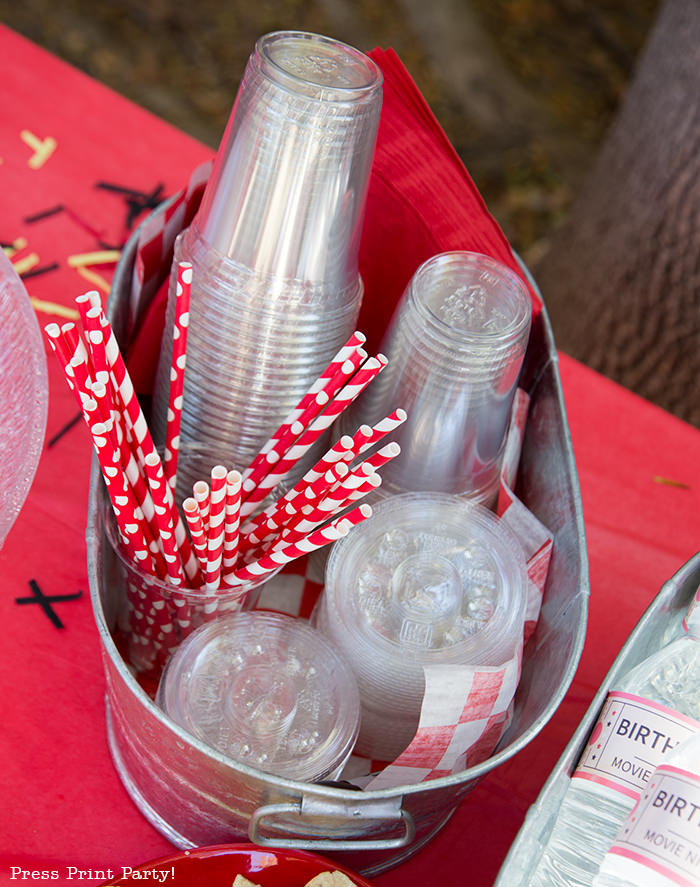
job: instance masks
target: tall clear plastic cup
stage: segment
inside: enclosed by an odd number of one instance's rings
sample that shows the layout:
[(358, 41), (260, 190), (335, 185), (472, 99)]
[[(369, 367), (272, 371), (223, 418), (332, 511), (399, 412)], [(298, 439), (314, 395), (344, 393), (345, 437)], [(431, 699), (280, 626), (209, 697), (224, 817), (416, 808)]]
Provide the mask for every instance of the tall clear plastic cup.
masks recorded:
[[(250, 59), (199, 210), (190, 227), (177, 238), (174, 261), (191, 261), (193, 273), (181, 436), (184, 443), (194, 438), (215, 444), (223, 461), (242, 470), (353, 331), (363, 294), (358, 269), (358, 250), (368, 182), (380, 112), (382, 75), (375, 63), (356, 49), (322, 36), (298, 32), (277, 32), (260, 38)], [(164, 438), (175, 300), (174, 268), (154, 394), (154, 424), (157, 438)], [(183, 479), (187, 484), (195, 474), (182, 465)]]

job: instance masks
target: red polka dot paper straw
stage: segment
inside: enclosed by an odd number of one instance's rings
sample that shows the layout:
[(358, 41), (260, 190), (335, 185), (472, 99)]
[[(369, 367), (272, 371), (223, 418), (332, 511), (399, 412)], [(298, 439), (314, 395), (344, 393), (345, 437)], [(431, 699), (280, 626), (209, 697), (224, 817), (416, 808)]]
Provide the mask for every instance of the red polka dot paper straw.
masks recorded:
[[(92, 326), (90, 340), (94, 353), (103, 349), (109, 367), (117, 401), (121, 406), (125, 416), (127, 431), (132, 435), (136, 450), (137, 461), (143, 466), (146, 457), (154, 454), (159, 458), (139, 402), (111, 326), (100, 309), (98, 314), (94, 306), (86, 314)], [(173, 521), (176, 541), (180, 551), (187, 579), (195, 588), (199, 583), (200, 579), (197, 559), (191, 547), (182, 519), (175, 505), (170, 486), (166, 485), (165, 496)]]
[(281, 567), (300, 557), (336, 541), (346, 535), (354, 524), (366, 519), (372, 515), (371, 507), (365, 504), (358, 507), (347, 515), (315, 530), (306, 537), (297, 542), (287, 543), (282, 542), (278, 548), (263, 555), (260, 559), (238, 569), (233, 573), (222, 576), (224, 583), (232, 586), (248, 581), (257, 580), (266, 575), (274, 573)]
[[(106, 386), (110, 386), (110, 370), (103, 348), (99, 348), (103, 335), (101, 328), (96, 330), (94, 320), (99, 324), (99, 319), (102, 312), (102, 304), (100, 294), (94, 290), (79, 295), (75, 300), (91, 349), (91, 355), (94, 361), (95, 377), (96, 381), (102, 381)], [(97, 346), (94, 353), (92, 349), (93, 344)]]
[[(143, 529), (150, 551), (160, 562), (157, 566), (157, 574), (164, 578), (166, 574), (165, 565), (162, 559), (162, 547), (158, 546), (159, 526), (155, 518), (155, 511), (148, 485), (124, 436), (124, 430), (119, 420), (121, 415), (108, 390), (102, 381), (96, 381), (90, 377), (90, 357), (84, 344), (73, 324), (66, 324), (61, 329), (64, 356), (72, 353), (68, 366), (79, 389), (97, 400), (99, 419), (110, 426), (112, 443), (120, 455), (120, 462), (142, 513)], [(103, 378), (105, 374), (97, 374)]]
[(204, 577), (206, 591), (216, 591), (220, 585), (221, 567), (223, 552), (227, 470), (224, 466), (219, 465), (212, 468), (210, 477), (209, 518), (207, 537), (207, 566)]
[(366, 339), (362, 333), (355, 332), (338, 352), (326, 368), (267, 442), (243, 473), (243, 502), (255, 488), (259, 482), (285, 454), (294, 441), (313, 418), (321, 412), (355, 371), (366, 354), (360, 347)]
[(131, 559), (147, 573), (155, 574), (155, 568), (148, 550), (140, 512), (117, 460), (114, 459), (114, 452), (109, 439), (109, 427), (103, 422), (91, 422), (88, 416), (88, 426), (103, 476), (119, 532), (124, 542), (126, 550)]
[(84, 315), (92, 353), (96, 364), (108, 366), (116, 403), (124, 415), (127, 431), (133, 438), (134, 445), (139, 448), (138, 458), (141, 465), (146, 455), (156, 450), (153, 442), (116, 339), (111, 326), (104, 315), (101, 307), (94, 305)]
[(224, 527), (224, 544), (222, 562), (222, 571), (229, 572), (235, 568), (238, 558), (240, 535), (239, 529), (242, 486), (242, 476), (238, 471), (233, 470), (228, 473), (226, 480), (226, 493)]
[[(164, 580), (167, 574), (167, 569), (160, 540), (159, 528), (155, 518), (154, 506), (146, 483), (142, 477), (138, 475), (139, 485), (135, 486), (130, 479), (128, 469), (124, 467), (122, 442), (117, 440), (118, 436), (113, 430), (113, 418), (109, 415), (103, 422), (111, 431), (111, 440), (115, 455), (114, 460), (115, 466), (121, 469), (126, 483), (126, 492), (133, 501), (132, 508), (135, 517), (139, 522), (141, 531), (152, 560), (154, 568), (153, 573)], [(98, 404), (107, 397), (104, 385), (95, 381), (92, 391)], [(105, 415), (106, 410), (102, 408), (101, 415)]]
[[(156, 572), (149, 556), (147, 544), (148, 533), (143, 514), (135, 500), (122, 468), (114, 441), (112, 417), (107, 417), (101, 422), (105, 412), (100, 413), (98, 398), (93, 391), (79, 385), (75, 372), (80, 363), (72, 364), (75, 354), (65, 334), (71, 332), (62, 330), (55, 324), (50, 324), (44, 329), (50, 344), (64, 369), (69, 386), (72, 390), (81, 409), (92, 438), (94, 447), (120, 531), (131, 547), (130, 555), (148, 571)], [(96, 382), (92, 385), (99, 396), (100, 388)], [(130, 529), (133, 523), (138, 524), (138, 532)], [(130, 525), (124, 526), (126, 520)]]
[(164, 456), (164, 469), (166, 478), (174, 493), (176, 485), (184, 379), (186, 360), (187, 334), (189, 323), (189, 312), (192, 277), (192, 263), (181, 261), (178, 265), (171, 365), (170, 370), (170, 383)]

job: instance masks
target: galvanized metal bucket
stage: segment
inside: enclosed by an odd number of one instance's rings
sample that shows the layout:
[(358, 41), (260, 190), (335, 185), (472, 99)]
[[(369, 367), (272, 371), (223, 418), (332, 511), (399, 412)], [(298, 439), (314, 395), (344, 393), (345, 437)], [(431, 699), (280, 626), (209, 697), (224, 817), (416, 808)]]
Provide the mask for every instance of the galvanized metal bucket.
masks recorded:
[(673, 623), (679, 623), (681, 616), (687, 609), (700, 584), (700, 552), (679, 569), (663, 586), (630, 635), (605, 678), (575, 732), (526, 817), (499, 872), (495, 887), (523, 887), (527, 884), (552, 831), (572, 773), (584, 749), (608, 693), (628, 671), (663, 646), (665, 634)]
[[(139, 686), (119, 654), (112, 635), (116, 611), (115, 589), (110, 585), (111, 555), (100, 525), (98, 502), (101, 479), (97, 465), (93, 467), (87, 533), (88, 564), (92, 603), (101, 639), (105, 671), (108, 740), (114, 763), (127, 790), (147, 819), (177, 846), (183, 849), (247, 839), (257, 844), (308, 849), (338, 856), (355, 870), (371, 875), (397, 864), (416, 852), (437, 833), (478, 780), (528, 744), (553, 714), (570, 685), (582, 651), (587, 614), (588, 570), (580, 495), (559, 377), (556, 351), (547, 315), (544, 310), (535, 321), (521, 381), (532, 397), (519, 472), (518, 495), (553, 534), (554, 547), (541, 616), (535, 633), (527, 647), (511, 725), (494, 754), (485, 762), (453, 775), (391, 789), (359, 791), (332, 786), (301, 783), (266, 774), (225, 757), (193, 738), (166, 717)], [(115, 278), (109, 304), (110, 319), (118, 336), (124, 332), (137, 239), (136, 233), (125, 247)]]

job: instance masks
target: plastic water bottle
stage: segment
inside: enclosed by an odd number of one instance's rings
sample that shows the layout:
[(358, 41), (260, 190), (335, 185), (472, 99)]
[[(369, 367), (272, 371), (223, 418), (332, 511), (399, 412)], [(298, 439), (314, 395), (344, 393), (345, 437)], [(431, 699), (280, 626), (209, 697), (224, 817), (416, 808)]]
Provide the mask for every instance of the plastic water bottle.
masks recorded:
[(609, 694), (575, 771), (562, 803), (552, 832), (529, 883), (530, 887), (590, 887), (606, 852), (636, 801), (646, 790), (654, 770), (676, 746), (700, 730), (700, 624), (697, 611), (688, 622), (688, 633), (664, 647), (633, 668)]
[(632, 810), (603, 861), (599, 873), (594, 880), (594, 887), (671, 887), (675, 885), (700, 885), (700, 845), (697, 840), (700, 827), (700, 734), (695, 734), (669, 753), (665, 761), (657, 767), (646, 789)]

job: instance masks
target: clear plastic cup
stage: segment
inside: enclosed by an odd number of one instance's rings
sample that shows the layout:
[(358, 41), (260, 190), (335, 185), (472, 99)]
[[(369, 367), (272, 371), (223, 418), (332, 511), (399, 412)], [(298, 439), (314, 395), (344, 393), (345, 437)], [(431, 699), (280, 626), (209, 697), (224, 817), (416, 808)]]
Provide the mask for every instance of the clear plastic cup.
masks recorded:
[(346, 432), (362, 423), (371, 425), (399, 406), (407, 412), (409, 418), (392, 437), (400, 443), (403, 454), (383, 469), (384, 489), (398, 491), (429, 490), (465, 494), (486, 501), (497, 491), (500, 462), (517, 382), (529, 335), (531, 303), (526, 287), (515, 273), (495, 260), (474, 252), (443, 253), (428, 260), (415, 273), (400, 301), (380, 349), (389, 357), (388, 366), (345, 416), (341, 429)]
[(357, 252), (381, 103), (382, 73), (375, 63), (357, 49), (327, 37), (304, 32), (280, 31), (259, 38), (243, 75), (238, 94), (197, 219), (203, 238), (222, 254), (255, 271), (279, 278), (321, 282), (337, 291), (353, 286), (357, 276)]
[(0, 486), (0, 549), (19, 513), (31, 486), (41, 453), (46, 424), (48, 400), (48, 384), (45, 351), (37, 320), (24, 285), (4, 252), (0, 249), (0, 468), (2, 475)]
[(509, 661), (522, 641), (527, 578), (524, 555), (515, 537), (489, 510), (459, 497), (445, 494), (411, 493), (394, 496), (376, 505), (374, 516), (335, 544), (328, 560), (324, 592), (313, 617), (316, 625), (346, 657), (355, 673), (361, 697), (361, 726), (356, 749), (359, 754), (381, 760), (394, 760), (413, 738), (417, 729), (424, 690), (423, 666), (442, 664), (497, 666)]
[(278, 613), (260, 611), (241, 613), (200, 628), (183, 643), (162, 674), (156, 702), (176, 722), (194, 736), (233, 759), (278, 776), (310, 782), (337, 778), (355, 743), (359, 724), (359, 696), (352, 672), (327, 639), (302, 620)]
[[(260, 38), (250, 59), (196, 219), (176, 240), (175, 261), (191, 261), (193, 272), (181, 433), (182, 440), (205, 439), (216, 446), (221, 458), (242, 471), (354, 330), (362, 297), (358, 266), (359, 241), (381, 102), (381, 72), (370, 59), (351, 47), (328, 38), (300, 32), (277, 32)], [(156, 439), (164, 440), (175, 303), (176, 271), (174, 267), (154, 393), (153, 418)]]

